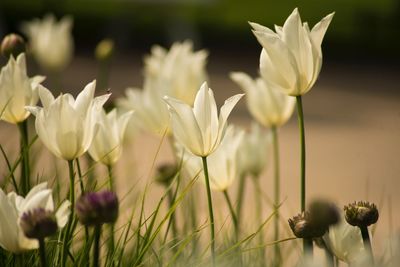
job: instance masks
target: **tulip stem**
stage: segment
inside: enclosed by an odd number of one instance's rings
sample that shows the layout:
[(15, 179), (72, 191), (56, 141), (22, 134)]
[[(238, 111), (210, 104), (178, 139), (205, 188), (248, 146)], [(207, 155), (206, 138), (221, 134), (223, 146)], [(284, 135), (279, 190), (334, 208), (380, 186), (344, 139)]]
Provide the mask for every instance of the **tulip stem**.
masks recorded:
[[(274, 164), (274, 208), (275, 212), (274, 223), (274, 240), (279, 240), (279, 220), (280, 214), (279, 216), (280, 193), (280, 168), (279, 143), (277, 127), (275, 126), (271, 128), (272, 134), (273, 150), (274, 158), (273, 156)], [(278, 243), (274, 245), (274, 262), (273, 266), (280, 266), (282, 258), (281, 259), (280, 247)]]
[(223, 193), (231, 214), (231, 215), (235, 230), (235, 234), (236, 238), (235, 242), (237, 242), (239, 237), (239, 226), (238, 219), (236, 215), (229, 196), (227, 191), (225, 190), (224, 189)]
[(69, 196), (69, 200), (71, 204), (70, 209), (70, 215), (68, 221), (67, 227), (64, 236), (63, 244), (62, 259), (62, 266), (65, 266), (67, 258), (70, 242), (71, 241), (70, 234), (72, 235), (72, 233), (70, 233), (73, 222), (74, 216), (75, 198), (75, 194), (74, 187), (75, 183), (74, 181), (75, 175), (73, 165), (73, 160), (68, 160), (69, 172), (70, 183)]
[(210, 221), (211, 233), (211, 248), (212, 266), (215, 266), (215, 247), (214, 218), (212, 200), (210, 185), (209, 178), (207, 162), (207, 157), (202, 157), (203, 167), (207, 192), (208, 204)]
[(38, 239), (39, 243), (39, 249), (41, 264), (42, 267), (47, 267), (46, 259), (45, 246), (44, 238), (40, 238)]
[[(262, 192), (260, 184), (260, 177), (256, 175), (253, 175), (252, 178), (254, 184), (255, 194), (254, 193), (255, 198), (256, 216), (256, 221), (257, 225), (261, 225), (263, 223), (262, 214)], [(260, 250), (260, 258), (261, 262), (265, 263), (266, 262), (265, 247), (261, 247)], [(261, 231), (258, 235), (259, 239), (259, 241), (258, 239), (259, 244), (264, 244), (264, 235)]]
[(98, 267), (99, 265), (100, 246), (101, 228), (101, 223), (100, 225), (96, 225), (94, 229), (94, 241), (93, 258), (93, 267)]
[[(241, 174), (239, 178), (239, 184), (237, 196), (237, 201), (236, 214), (238, 218), (241, 218), (242, 207), (243, 203), (243, 198), (245, 190), (246, 178), (245, 180), (246, 176), (245, 174)], [(240, 221), (238, 221), (238, 228), (240, 225)]]
[(366, 226), (362, 226), (358, 228), (360, 228), (363, 240), (365, 250), (366, 250), (370, 258), (372, 265), (373, 267), (374, 265), (374, 257), (373, 255), (371, 243), (368, 231), (368, 227)]
[(20, 132), (20, 147), (22, 156), (21, 167), (21, 182), (20, 180), (22, 195), (24, 196), (29, 192), (30, 188), (30, 170), (29, 149), (29, 145), (28, 141), (29, 137), (28, 132), (28, 127), (27, 120), (23, 120), (25, 121), (18, 123), (18, 127)]
[(297, 105), (298, 117), (298, 125), (300, 133), (301, 156), (301, 211), (303, 212), (305, 211), (306, 193), (306, 164), (305, 166), (306, 160), (305, 139), (304, 117), (303, 111), (302, 100), (301, 96), (296, 96)]
[[(110, 258), (111, 258), (114, 252), (115, 245), (114, 236), (114, 232), (115, 228), (114, 223), (111, 223), (109, 227), (110, 233), (108, 245), (108, 253), (107, 257)], [(113, 175), (112, 167), (111, 165), (107, 165), (108, 174), (109, 178), (109, 184), (110, 190), (114, 192), (115, 189)]]

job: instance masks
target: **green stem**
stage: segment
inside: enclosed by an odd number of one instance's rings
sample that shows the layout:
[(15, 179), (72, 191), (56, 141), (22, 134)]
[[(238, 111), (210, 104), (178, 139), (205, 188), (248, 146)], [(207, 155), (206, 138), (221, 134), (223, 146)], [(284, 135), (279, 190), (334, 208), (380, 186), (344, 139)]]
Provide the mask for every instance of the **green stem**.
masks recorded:
[(93, 258), (93, 267), (98, 267), (101, 265), (99, 265), (100, 247), (101, 228), (101, 225), (96, 225), (94, 231), (94, 241)]
[(210, 221), (211, 233), (210, 231), (211, 237), (211, 248), (212, 266), (215, 266), (215, 237), (214, 222), (214, 218), (212, 200), (210, 185), (209, 178), (207, 162), (207, 157), (203, 156), (205, 157), (202, 157), (203, 168), (207, 192), (208, 205)]
[[(241, 218), (242, 207), (243, 203), (243, 195), (244, 197), (246, 175), (245, 174), (241, 174), (239, 178), (239, 185), (237, 195), (237, 202), (236, 213), (238, 218)], [(237, 223), (239, 223), (238, 227), (240, 227), (240, 221)]]
[(305, 166), (306, 160), (305, 139), (304, 118), (302, 102), (302, 100), (301, 96), (296, 96), (297, 105), (298, 117), (298, 125), (300, 133), (301, 156), (301, 212), (305, 211), (306, 201), (306, 164)]
[(29, 143), (28, 138), (29, 140), (28, 129), (27, 120), (23, 120), (25, 121), (18, 123), (18, 127), (20, 132), (20, 147), (22, 156), (21, 169), (21, 179), (20, 183), (21, 185), (20, 187), (24, 196), (29, 192), (30, 188), (30, 170), (29, 149)]
[[(255, 198), (256, 214), (256, 222), (259, 226), (263, 223), (262, 214), (262, 194), (259, 177), (254, 175), (252, 179), (254, 183), (255, 195), (254, 193)], [(262, 247), (261, 246), (260, 251), (261, 262), (264, 263), (266, 262), (265, 249), (266, 248)], [(262, 232), (261, 231), (258, 235), (260, 244), (264, 244), (264, 236)]]
[(45, 245), (44, 238), (40, 238), (39, 240), (38, 238), (39, 244), (39, 249), (41, 265), (42, 267), (46, 267), (47, 265), (46, 260)]
[[(172, 228), (173, 240), (176, 240), (178, 235), (177, 230), (176, 220), (175, 216), (175, 212), (172, 212), (170, 216), (170, 220), (168, 224), (164, 239), (165, 241), (168, 234), (168, 231), (170, 227)], [(168, 200), (169, 208), (170, 210), (173, 206), (175, 201), (175, 195), (170, 189), (168, 192)]]
[(223, 191), (224, 196), (229, 208), (233, 222), (235, 230), (236, 242), (238, 241), (239, 235), (239, 224), (238, 219), (236, 215), (229, 196), (226, 190)]
[(85, 192), (85, 190), (83, 181), (83, 177), (80, 165), (80, 162), (78, 158), (77, 157), (76, 162), (77, 168), (79, 180), (81, 192), (82, 196)]
[(66, 262), (68, 254), (72, 233), (70, 233), (73, 222), (74, 217), (75, 197), (75, 191), (74, 187), (75, 183), (74, 181), (75, 175), (73, 165), (73, 160), (68, 160), (69, 172), (70, 184), (69, 195), (69, 200), (71, 204), (70, 209), (70, 214), (66, 230), (64, 236), (63, 244), (62, 259), (62, 266), (64, 267), (66, 264)]
[[(110, 232), (108, 246), (108, 253), (107, 257), (110, 258), (112, 258), (112, 254), (113, 256), (115, 246), (114, 233), (115, 228), (114, 223), (111, 223), (109, 227)], [(113, 174), (112, 167), (111, 165), (107, 165), (108, 174), (109, 182), (109, 186), (111, 191), (115, 191), (115, 188)]]
[(368, 227), (366, 226), (362, 226), (364, 227), (359, 227), (361, 231), (362, 236), (365, 250), (366, 250), (370, 258), (373, 267), (374, 265), (374, 258), (371, 243), (368, 231)]
[[(279, 222), (280, 216), (279, 212), (280, 196), (280, 165), (279, 146), (279, 142), (277, 129), (275, 126), (271, 128), (272, 134), (273, 149), (274, 171), (274, 208), (275, 212), (274, 223), (274, 240), (280, 240), (279, 233)], [(273, 266), (280, 266), (281, 264), (282, 256), (281, 258), (280, 247), (278, 243), (274, 245), (274, 261)]]
[(312, 258), (313, 256), (313, 240), (308, 238), (303, 238), (304, 255), (307, 255)]

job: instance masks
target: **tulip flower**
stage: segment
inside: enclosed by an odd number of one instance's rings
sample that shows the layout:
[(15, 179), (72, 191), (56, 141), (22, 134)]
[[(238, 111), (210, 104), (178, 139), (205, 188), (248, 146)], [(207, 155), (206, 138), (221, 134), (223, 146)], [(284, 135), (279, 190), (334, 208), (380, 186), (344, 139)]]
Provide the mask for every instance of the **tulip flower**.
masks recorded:
[[(232, 125), (227, 128), (225, 136), (220, 145), (208, 158), (209, 162), (208, 166), (209, 170), (210, 185), (213, 190), (222, 192), (228, 189), (239, 175), (239, 157), (243, 152), (240, 150), (245, 131), (237, 129)], [(202, 163), (200, 158), (189, 153), (186, 153), (183, 160), (185, 168), (191, 176), (195, 176), (202, 168)]]
[(250, 23), (257, 39), (263, 48), (260, 58), (260, 71), (268, 86), (279, 88), (288, 95), (295, 96), (303, 95), (309, 91), (317, 80), (322, 64), (322, 58), (321, 43), (334, 14), (332, 13), (325, 17), (310, 30), (308, 24), (302, 23), (297, 7), (287, 19), (282, 27), (276, 26), (275, 31), (256, 23)]
[(117, 99), (117, 105), (119, 109), (126, 112), (135, 110), (135, 119), (131, 119), (129, 123), (133, 123), (142, 129), (158, 135), (162, 135), (165, 133), (169, 134), (169, 115), (167, 107), (162, 99), (164, 95), (151, 86), (149, 81), (146, 81), (143, 90), (136, 88), (129, 88), (125, 90), (126, 97), (124, 98)]
[(27, 75), (25, 54), (21, 53), (16, 60), (11, 55), (8, 62), (1, 70), (0, 75), (0, 119), (10, 123), (17, 124), (25, 120), (30, 115), (29, 111), (25, 109), (25, 106), (30, 105), (35, 105), (38, 100), (38, 85), (46, 78), (42, 76), (35, 76), (30, 79)]
[(241, 174), (250, 174), (255, 177), (259, 177), (262, 172), (266, 166), (269, 160), (270, 149), (271, 143), (271, 134), (262, 130), (258, 124), (252, 123), (250, 131), (245, 133), (241, 142), (239, 150), (242, 151), (238, 155), (238, 163)]
[(235, 72), (231, 74), (231, 79), (235, 81), (242, 89), (246, 94), (247, 106), (252, 116), (261, 124), (266, 127), (279, 127), (286, 123), (291, 116), (292, 116), (295, 104), (295, 98), (286, 95), (274, 87), (268, 86), (266, 82), (260, 77), (254, 80), (246, 74), (241, 72)]
[(108, 166), (113, 166), (120, 157), (122, 153), (122, 143), (125, 130), (129, 120), (133, 112), (128, 112), (118, 117), (116, 108), (109, 113), (107, 115), (103, 109), (98, 116), (98, 121), (99, 127), (97, 132), (88, 151), (91, 156), (95, 161), (99, 161), (104, 164)]
[(227, 99), (222, 107), (218, 118), (217, 109), (213, 93), (205, 81), (201, 87), (196, 96), (193, 108), (187, 104), (181, 101), (164, 95), (164, 100), (166, 101), (171, 117), (173, 132), (178, 142), (182, 143), (185, 148), (193, 154), (200, 157), (206, 157), (215, 151), (220, 144), (224, 136), (227, 125), (227, 118), (234, 107), (244, 94), (238, 94)]
[(363, 241), (360, 229), (357, 227), (349, 225), (346, 221), (342, 218), (339, 224), (334, 225), (330, 227), (328, 232), (323, 236), (323, 238), (328, 248), (338, 259), (345, 262), (349, 264), (353, 264), (364, 258), (365, 252)]
[(42, 20), (36, 19), (30, 22), (27, 22), (22, 25), (22, 30), (28, 37), (33, 54), (40, 66), (46, 69), (54, 71), (61, 71), (71, 60), (73, 52), (73, 40), (71, 32), (72, 24), (73, 23), (72, 18), (67, 16), (62, 18), (58, 23), (53, 15), (46, 15)]
[(38, 135), (40, 139), (49, 150), (56, 156), (69, 161), (77, 158), (87, 151), (92, 142), (94, 136), (96, 123), (96, 115), (100, 112), (103, 105), (110, 95), (104, 95), (94, 98), (96, 82), (94, 81), (87, 85), (75, 100), (71, 94), (61, 94), (55, 99), (49, 90), (41, 86), (39, 89), (39, 94), (43, 107), (28, 107), (26, 108), (36, 116), (35, 127)]
[(158, 46), (152, 46), (151, 55), (145, 57), (145, 66), (144, 70), (145, 80), (149, 80), (153, 81), (153, 85), (157, 91), (163, 92), (163, 94), (180, 100), (192, 106), (198, 89), (206, 78), (206, 72), (205, 68), (207, 56), (207, 52), (204, 50), (194, 52), (192, 43), (189, 40), (181, 43), (174, 43), (168, 52), (165, 48)]
[[(20, 224), (21, 219), (24, 213), (28, 212), (35, 209), (40, 208), (53, 212), (55, 209), (51, 189), (47, 189), (47, 183), (42, 183), (32, 188), (25, 198), (16, 194), (15, 192), (12, 192), (7, 195), (0, 188), (0, 218), (2, 223), (0, 225), (0, 246), (6, 250), (15, 253), (19, 253), (25, 250), (37, 249), (39, 246), (38, 240), (27, 238), (24, 234)], [(58, 228), (64, 227), (67, 223), (70, 211), (70, 201), (64, 201), (55, 213)]]

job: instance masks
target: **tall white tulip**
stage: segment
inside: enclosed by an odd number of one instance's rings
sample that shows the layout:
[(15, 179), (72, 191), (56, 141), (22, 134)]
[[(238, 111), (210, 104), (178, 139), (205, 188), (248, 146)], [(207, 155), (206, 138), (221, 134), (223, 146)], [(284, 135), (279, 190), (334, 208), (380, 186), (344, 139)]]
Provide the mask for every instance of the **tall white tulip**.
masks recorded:
[(146, 81), (143, 90), (136, 88), (129, 88), (125, 91), (126, 97), (117, 99), (117, 107), (125, 112), (131, 111), (135, 111), (134, 121), (138, 126), (140, 128), (155, 134), (162, 135), (167, 131), (169, 134), (169, 113), (166, 105), (162, 98), (166, 94), (162, 94), (162, 92), (158, 91), (147, 82)]
[(248, 75), (242, 72), (235, 72), (229, 77), (239, 85), (246, 94), (246, 100), (247, 106), (252, 116), (261, 124), (266, 127), (279, 127), (286, 123), (292, 115), (293, 113), (296, 101), (294, 97), (288, 96), (280, 91), (280, 90), (268, 85), (263, 79), (259, 77), (254, 80)]
[(241, 175), (245, 175), (249, 174), (255, 177), (259, 177), (262, 172), (265, 168), (270, 159), (270, 155), (271, 144), (272, 140), (270, 132), (264, 131), (261, 128), (257, 123), (253, 122), (250, 131), (245, 133), (243, 137), (239, 148), (240, 152), (238, 155), (238, 163)]
[(328, 247), (335, 256), (340, 260), (345, 262), (349, 264), (354, 264), (358, 262), (364, 258), (365, 252), (362, 238), (360, 228), (352, 226), (347, 223), (343, 217), (340, 223), (329, 228), (329, 232), (326, 233), (323, 238)]
[[(239, 149), (244, 135), (244, 131), (236, 129), (232, 125), (227, 128), (225, 136), (220, 145), (208, 158), (209, 176), (211, 189), (218, 191), (225, 191), (230, 187), (239, 174), (239, 168), (238, 155), (243, 152), (239, 153)], [(202, 170), (202, 162), (200, 158), (189, 153), (185, 155), (183, 164), (185, 168), (191, 176), (194, 176)]]
[(53, 15), (47, 15), (42, 19), (44, 20), (36, 19), (30, 22), (27, 22), (22, 25), (22, 30), (28, 37), (34, 57), (43, 68), (54, 71), (59, 71), (65, 68), (72, 58), (73, 52), (73, 38), (71, 32), (73, 22), (70, 16), (63, 17), (58, 23)]
[(46, 78), (42, 76), (36, 76), (29, 78), (27, 74), (26, 65), (25, 54), (21, 53), (16, 60), (11, 55), (7, 64), (7, 65), (2, 68), (0, 74), (0, 119), (10, 123), (17, 124), (25, 120), (31, 113), (25, 109), (25, 106), (30, 105), (35, 105), (38, 100), (38, 85)]
[(40, 139), (49, 150), (55, 155), (60, 158), (70, 161), (80, 156), (87, 151), (94, 137), (96, 122), (96, 117), (101, 111), (103, 105), (110, 95), (104, 95), (94, 98), (96, 82), (94, 81), (87, 85), (75, 100), (71, 94), (61, 94), (55, 99), (49, 90), (41, 86), (39, 89), (39, 96), (42, 103), (43, 107), (26, 107), (30, 112), (36, 116), (35, 127), (38, 135)]
[(173, 133), (178, 141), (189, 151), (193, 154), (200, 157), (206, 157), (212, 153), (218, 148), (224, 136), (227, 125), (227, 119), (232, 110), (243, 95), (239, 94), (233, 96), (226, 100), (221, 109), (218, 117), (216, 102), (212, 91), (208, 86), (206, 82), (204, 82), (197, 94), (195, 99), (193, 108), (189, 105), (181, 101), (164, 95), (164, 100), (166, 101), (171, 117)]
[(264, 78), (269, 86), (278, 88), (287, 94), (293, 96), (297, 96), (305, 94), (311, 89), (318, 77), (322, 64), (322, 58), (321, 43), (334, 14), (332, 13), (325, 17), (310, 30), (308, 24), (302, 23), (297, 7), (284, 23), (283, 27), (275, 26), (275, 32), (267, 27), (254, 23), (250, 23), (254, 33), (263, 48), (260, 59), (260, 66), (261, 74)]
[[(15, 253), (19, 253), (25, 250), (35, 249), (39, 247), (37, 239), (30, 239), (25, 236), (20, 226), (20, 221), (21, 217), (24, 213), (37, 208), (42, 208), (51, 212), (55, 211), (54, 203), (51, 189), (47, 189), (47, 183), (42, 183), (32, 188), (25, 198), (16, 194), (15, 192), (12, 192), (7, 195), (0, 189), (0, 218), (1, 222), (0, 227), (0, 246), (6, 250)], [(70, 212), (70, 203), (67, 199), (61, 205), (55, 214), (58, 226), (60, 228), (64, 227), (67, 223)]]
[(111, 111), (107, 115), (103, 109), (98, 116), (98, 122), (99, 126), (88, 152), (95, 161), (99, 161), (104, 164), (108, 166), (112, 166), (120, 157), (122, 153), (122, 142), (126, 127), (133, 112), (128, 112), (118, 116), (115, 108)]
[(194, 99), (199, 87), (207, 78), (205, 66), (208, 53), (204, 50), (194, 52), (192, 42), (186, 41), (181, 43), (177, 42), (172, 45), (169, 51), (162, 47), (158, 46), (154, 46), (151, 51), (151, 54), (145, 58), (145, 66), (144, 71), (145, 79), (151, 80), (156, 90), (163, 92), (163, 95), (167, 95), (171, 97), (176, 98), (190, 105), (193, 105)]

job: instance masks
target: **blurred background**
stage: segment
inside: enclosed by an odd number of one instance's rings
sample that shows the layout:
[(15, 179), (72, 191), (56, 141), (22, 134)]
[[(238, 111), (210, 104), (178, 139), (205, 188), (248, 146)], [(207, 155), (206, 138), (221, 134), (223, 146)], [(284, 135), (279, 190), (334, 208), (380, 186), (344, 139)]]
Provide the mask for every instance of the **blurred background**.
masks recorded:
[[(298, 7), (303, 21), (307, 21), (312, 26), (331, 11), (336, 13), (323, 42), (324, 63), (319, 79), (314, 87), (304, 98), (304, 105), (306, 121), (308, 197), (323, 196), (331, 198), (341, 206), (356, 200), (369, 200), (381, 206), (381, 217), (378, 225), (376, 242), (383, 252), (386, 238), (399, 229), (400, 215), (400, 163), (400, 0), (333, 0), (329, 1), (311, 0), (306, 1), (228, 0), (63, 0), (56, 1), (0, 0), (0, 37), (10, 32), (20, 32), (20, 23), (52, 12), (59, 18), (67, 14), (72, 15), (74, 20), (73, 31), (75, 46), (75, 57), (63, 74), (63, 92), (78, 92), (90, 81), (96, 78), (98, 68), (93, 53), (96, 44), (104, 38), (113, 38), (116, 50), (111, 67), (109, 86), (115, 98), (123, 95), (124, 89), (129, 86), (142, 87), (142, 60), (154, 43), (168, 48), (174, 41), (193, 40), (196, 49), (205, 49), (209, 51), (208, 66), (209, 80), (219, 103), (240, 90), (228, 77), (230, 71), (245, 71), (253, 76), (257, 75), (260, 46), (253, 35), (247, 22), (251, 20), (272, 28), (274, 24), (281, 25), (294, 8)], [(282, 128), (280, 133), (282, 180), (282, 198), (286, 200), (283, 218), (295, 215), (299, 209), (299, 151), (297, 123), (295, 113), (290, 122)], [(125, 158), (126, 162), (134, 161), (140, 168), (138, 176), (146, 176), (157, 151), (159, 141), (156, 137), (139, 136), (133, 147), (135, 159)], [(249, 127), (251, 119), (243, 99), (233, 113), (233, 121)], [(269, 167), (262, 178), (266, 194), (272, 194), (272, 171)], [(161, 161), (171, 159), (169, 148), (165, 145), (158, 156)], [(131, 170), (121, 168), (121, 174), (130, 183)], [(1, 136), (3, 141), (7, 133), (3, 129), (12, 129), (3, 123)], [(39, 74), (40, 70), (31, 62), (32, 74)], [(137, 147), (145, 147), (148, 152), (143, 157), (143, 150)], [(251, 206), (251, 197), (245, 201)], [(272, 210), (268, 206), (265, 215)]]

